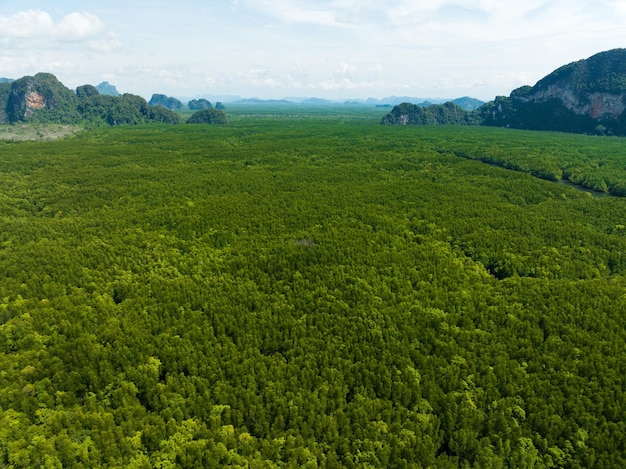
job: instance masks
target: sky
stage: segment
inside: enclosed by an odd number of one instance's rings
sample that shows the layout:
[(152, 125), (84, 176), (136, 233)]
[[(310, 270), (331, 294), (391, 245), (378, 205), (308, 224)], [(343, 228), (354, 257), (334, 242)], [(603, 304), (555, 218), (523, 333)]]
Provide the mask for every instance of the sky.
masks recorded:
[(523, 85), (532, 85), (558, 67), (605, 50), (626, 47), (626, 0), (455, 0), (178, 0), (174, 1), (150, 0), (0, 0), (0, 77), (17, 78), (42, 72), (52, 73), (69, 88), (108, 81), (121, 92), (135, 93), (148, 99), (155, 93), (188, 98), (225, 95), (262, 98), (313, 97), (332, 99), (360, 99), (369, 97), (404, 96), (427, 98), (453, 98), (469, 96), (487, 101)]

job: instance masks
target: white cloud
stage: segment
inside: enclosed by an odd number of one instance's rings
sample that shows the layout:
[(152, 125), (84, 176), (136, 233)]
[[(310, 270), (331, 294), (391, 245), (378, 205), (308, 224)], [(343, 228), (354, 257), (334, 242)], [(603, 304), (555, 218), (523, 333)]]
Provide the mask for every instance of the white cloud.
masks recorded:
[[(45, 40), (50, 46), (54, 41), (67, 42), (79, 42), (95, 38), (105, 32), (105, 26), (97, 16), (90, 13), (73, 12), (63, 17), (57, 22), (46, 12), (39, 10), (28, 10), (5, 16), (0, 15), (0, 38), (18, 41), (27, 39), (32, 40)], [(112, 39), (109, 35), (108, 39), (109, 45)], [(97, 47), (101, 43), (95, 43)]]
[(89, 42), (89, 46), (93, 49), (102, 52), (108, 53), (121, 48), (122, 44), (114, 32), (108, 32), (103, 36)]
[[(626, 22), (626, 0), (526, 0), (520, 3), (497, 0), (233, 0), (204, 3), (200, 9), (198, 0), (182, 0), (175, 8), (161, 0), (144, 9), (147, 3), (112, 0), (104, 3), (69, 0), (53, 5), (46, 0), (27, 0), (0, 2), (0, 63), (6, 76), (19, 77), (22, 72), (32, 73), (53, 67), (69, 71), (63, 78), (81, 83), (99, 80), (106, 74), (114, 73), (121, 89), (148, 96), (154, 92), (197, 94), (207, 91), (278, 98), (302, 90), (302, 94), (323, 96), (399, 94), (452, 96), (476, 93), (483, 99), (507, 93), (518, 86), (535, 82), (559, 66), (616, 47), (624, 47), (623, 26)], [(162, 34), (168, 27), (174, 33)], [(68, 63), (76, 64), (71, 71)]]
[(339, 68), (337, 69), (337, 73), (343, 75), (355, 73), (359, 70), (356, 66), (349, 64), (345, 62), (343, 62), (339, 64)]
[(81, 13), (75, 12), (63, 17), (55, 29), (55, 34), (58, 39), (65, 41), (78, 41), (94, 37), (98, 35), (104, 31), (104, 25), (97, 16), (89, 13)]
[(19, 12), (10, 16), (0, 16), (0, 37), (9, 38), (33, 38), (49, 36), (53, 34), (54, 30), (54, 25), (52, 19), (49, 14), (39, 10), (29, 10), (31, 11)]

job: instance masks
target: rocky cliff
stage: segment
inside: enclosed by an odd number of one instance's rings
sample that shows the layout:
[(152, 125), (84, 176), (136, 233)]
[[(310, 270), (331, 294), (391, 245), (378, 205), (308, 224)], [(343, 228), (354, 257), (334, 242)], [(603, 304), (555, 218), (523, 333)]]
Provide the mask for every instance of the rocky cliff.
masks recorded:
[(500, 97), (480, 109), (485, 125), (493, 125), (542, 130), (554, 130), (587, 133), (609, 133), (619, 135), (626, 135), (626, 49), (616, 49), (599, 53), (587, 59), (571, 63), (559, 68), (539, 81), (533, 86), (525, 86), (514, 90), (508, 98)]

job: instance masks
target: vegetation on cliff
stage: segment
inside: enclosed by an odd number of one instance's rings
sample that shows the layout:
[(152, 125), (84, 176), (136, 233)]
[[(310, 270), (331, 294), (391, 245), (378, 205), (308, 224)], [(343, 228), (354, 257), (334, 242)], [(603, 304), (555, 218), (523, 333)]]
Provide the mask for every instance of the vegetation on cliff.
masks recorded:
[(8, 122), (7, 109), (7, 105), (8, 101), (11, 94), (11, 82), (0, 82), (0, 124), (4, 124)]
[(448, 102), (440, 105), (434, 104), (425, 107), (408, 103), (405, 103), (395, 106), (391, 112), (384, 116), (381, 122), (383, 124), (398, 124), (437, 125), (449, 124), (454, 125), (468, 125), (477, 124), (478, 122), (474, 113), (467, 111), (451, 102)]
[(79, 110), (83, 119), (92, 124), (125, 125), (135, 125), (153, 122), (161, 122), (175, 124), (180, 122), (180, 118), (178, 114), (161, 106), (151, 106), (140, 96), (129, 94), (123, 94), (118, 97), (96, 94), (98, 95), (87, 96), (81, 99), (79, 106)]
[(483, 124), (524, 129), (561, 131), (578, 133), (626, 135), (626, 49), (616, 49), (597, 54), (587, 59), (571, 63), (561, 67), (542, 79), (534, 86), (524, 86), (513, 91), (509, 97), (500, 97), (478, 110), (483, 118)]
[(6, 114), (8, 121), (12, 123), (21, 121), (75, 123), (81, 119), (78, 110), (78, 98), (74, 93), (57, 80), (55, 76), (49, 73), (39, 73), (34, 76), (23, 77), (11, 83), (11, 92), (6, 103)]

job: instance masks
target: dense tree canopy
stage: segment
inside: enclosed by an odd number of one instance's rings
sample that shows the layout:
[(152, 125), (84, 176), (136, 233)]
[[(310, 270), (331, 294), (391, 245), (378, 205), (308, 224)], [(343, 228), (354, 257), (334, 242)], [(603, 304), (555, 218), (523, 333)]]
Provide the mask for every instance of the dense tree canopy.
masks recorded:
[[(457, 156), (454, 152), (514, 148), (524, 142), (526, 153), (549, 151), (564, 162), (572, 148), (583, 148), (590, 176), (607, 156), (606, 139), (472, 127), (392, 127), (343, 111), (329, 117), (315, 109), (301, 117), (255, 108), (247, 114), (232, 109), (231, 126), (172, 126), (104, 127), (56, 142), (0, 142), (0, 275), (0, 467), (487, 467), (623, 467), (626, 463), (626, 261), (625, 198), (598, 197), (521, 172)], [(625, 143), (614, 138), (615, 151)]]

